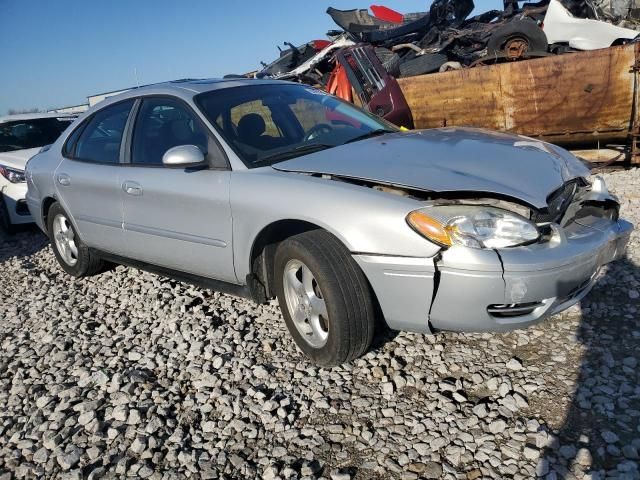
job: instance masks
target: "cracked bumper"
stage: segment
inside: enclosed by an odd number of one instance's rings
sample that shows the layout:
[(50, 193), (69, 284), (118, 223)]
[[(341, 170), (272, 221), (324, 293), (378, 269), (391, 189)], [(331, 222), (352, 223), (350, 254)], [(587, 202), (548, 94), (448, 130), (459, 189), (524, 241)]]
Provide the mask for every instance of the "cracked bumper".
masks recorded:
[[(557, 229), (549, 242), (497, 251), (454, 247), (443, 252), (435, 267), (434, 259), (415, 259), (375, 256), (354, 256), (370, 281), (386, 320), (390, 328), (427, 333), (431, 329), (459, 331), (506, 331), (525, 327), (541, 321), (573, 305), (582, 299), (591, 289), (602, 266), (624, 255), (633, 226), (624, 220), (613, 222), (609, 220), (596, 219), (590, 222), (576, 223), (564, 229)], [(527, 306), (520, 315), (496, 313), (496, 306), (515, 309), (523, 305)]]

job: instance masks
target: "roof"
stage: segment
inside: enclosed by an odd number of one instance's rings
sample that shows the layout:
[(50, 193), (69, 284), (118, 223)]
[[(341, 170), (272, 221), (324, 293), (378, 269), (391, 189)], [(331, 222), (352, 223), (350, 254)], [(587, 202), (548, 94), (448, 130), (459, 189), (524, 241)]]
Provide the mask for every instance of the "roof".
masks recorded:
[(301, 84), (279, 80), (263, 80), (244, 78), (228, 78), (226, 79), (190, 79), (178, 80), (133, 88), (117, 95), (111, 96), (95, 105), (89, 109), (87, 114), (91, 114), (96, 109), (101, 109), (109, 105), (131, 98), (147, 95), (173, 95), (185, 99), (189, 99), (200, 93), (244, 86), (269, 85), (274, 85), (288, 83), (292, 85), (299, 85)]
[[(92, 98), (107, 95), (123, 93), (131, 91), (140, 92), (152, 88), (156, 88), (169, 87), (173, 85), (190, 86), (195, 86), (223, 84), (222, 88), (226, 82), (235, 82), (239, 81), (258, 82), (264, 83), (269, 81), (263, 81), (246, 78), (233, 77), (232, 78), (187, 79), (181, 79), (164, 82), (143, 85), (119, 89), (91, 95), (87, 98)], [(198, 94), (202, 91), (207, 91), (216, 89), (218, 88), (203, 88), (202, 90), (198, 89)]]
[(52, 112), (54, 113), (33, 113), (17, 114), (4, 116), (0, 116), (0, 123), (4, 123), (16, 121), (26, 120), (30, 120), (46, 118), (63, 118), (65, 117), (74, 118), (77, 116), (73, 114), (59, 113)]

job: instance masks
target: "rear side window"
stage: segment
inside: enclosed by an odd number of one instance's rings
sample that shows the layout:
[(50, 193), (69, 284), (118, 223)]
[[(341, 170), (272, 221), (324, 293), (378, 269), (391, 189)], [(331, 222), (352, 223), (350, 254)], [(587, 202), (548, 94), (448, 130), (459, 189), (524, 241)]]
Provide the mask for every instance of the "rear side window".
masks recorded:
[[(128, 100), (103, 109), (93, 115), (78, 137), (76, 144), (72, 146), (73, 158), (86, 161), (100, 163), (119, 163), (120, 155), (120, 149), (128, 116), (135, 100)], [(71, 139), (76, 136), (75, 131)]]
[(139, 165), (146, 165), (161, 166), (163, 156), (167, 150), (177, 146), (188, 145), (194, 145), (200, 148), (205, 155), (207, 154), (208, 137), (200, 123), (192, 112), (178, 101), (165, 97), (152, 98), (144, 99), (136, 120), (133, 136), (131, 163)]

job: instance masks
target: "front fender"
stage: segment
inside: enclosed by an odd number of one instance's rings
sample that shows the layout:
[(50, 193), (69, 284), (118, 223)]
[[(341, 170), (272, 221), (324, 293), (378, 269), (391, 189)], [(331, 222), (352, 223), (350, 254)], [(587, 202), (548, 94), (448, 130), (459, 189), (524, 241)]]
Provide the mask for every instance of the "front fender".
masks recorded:
[(353, 184), (296, 173), (280, 172), (268, 168), (233, 172), (231, 179), (231, 205), (233, 220), (233, 238), (234, 260), (237, 277), (242, 280), (251, 270), (251, 251), (256, 238), (266, 226), (282, 220), (299, 220), (313, 224), (332, 233), (353, 253), (402, 257), (432, 257), (439, 251), (439, 247), (421, 237), (408, 226), (405, 219), (408, 213), (422, 206), (420, 201), (383, 192)]

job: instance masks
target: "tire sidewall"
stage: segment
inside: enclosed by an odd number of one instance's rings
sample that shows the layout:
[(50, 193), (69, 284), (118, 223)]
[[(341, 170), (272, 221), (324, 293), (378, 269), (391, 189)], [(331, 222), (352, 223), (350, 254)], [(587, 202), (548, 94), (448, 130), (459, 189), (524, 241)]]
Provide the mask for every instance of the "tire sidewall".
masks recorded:
[(487, 46), (488, 54), (491, 55), (503, 52), (503, 48), (510, 39), (517, 38), (524, 38), (528, 43), (528, 53), (539, 51), (543, 49), (546, 51), (548, 47), (548, 41), (545, 33), (535, 22), (527, 20), (521, 20), (508, 23), (494, 31), (488, 41)]
[[(59, 203), (55, 202), (49, 209), (47, 219), (47, 229), (49, 236), (51, 247), (58, 263), (63, 270), (70, 275), (77, 277), (83, 276), (87, 272), (89, 261), (89, 254), (88, 249), (81, 241), (76, 228), (70, 217)], [(78, 258), (76, 263), (72, 266), (66, 263), (58, 250), (56, 242), (53, 236), (53, 224), (54, 220), (58, 215), (62, 215), (68, 219), (74, 234), (75, 243), (78, 249)]]
[[(323, 265), (302, 243), (293, 237), (280, 245), (276, 252), (274, 266), (274, 276), (276, 293), (283, 316), (288, 329), (301, 351), (313, 361), (321, 365), (335, 365), (335, 359), (339, 354), (339, 342), (348, 337), (349, 332), (344, 330), (348, 327), (342, 317), (347, 307), (337, 289), (337, 281), (330, 272), (331, 268), (327, 265)], [(292, 259), (298, 260), (305, 264), (311, 271), (319, 286), (326, 305), (329, 318), (329, 333), (327, 341), (323, 347), (315, 348), (308, 344), (296, 327), (289, 312), (284, 291), (283, 273), (286, 265)]]

